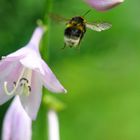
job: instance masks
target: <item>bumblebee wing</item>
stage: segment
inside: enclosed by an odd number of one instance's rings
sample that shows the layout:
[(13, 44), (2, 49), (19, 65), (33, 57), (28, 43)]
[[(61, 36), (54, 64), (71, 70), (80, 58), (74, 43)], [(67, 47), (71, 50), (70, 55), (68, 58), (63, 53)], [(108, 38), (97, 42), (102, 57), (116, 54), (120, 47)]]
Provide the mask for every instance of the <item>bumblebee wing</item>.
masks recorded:
[(57, 22), (64, 23), (66, 23), (70, 20), (68, 19), (67, 19), (58, 15), (51, 13), (50, 12), (49, 16), (51, 19)]
[(95, 22), (91, 24), (90, 23), (86, 23), (86, 27), (92, 30), (99, 32), (101, 31), (110, 29), (112, 26), (110, 23), (104, 22)]

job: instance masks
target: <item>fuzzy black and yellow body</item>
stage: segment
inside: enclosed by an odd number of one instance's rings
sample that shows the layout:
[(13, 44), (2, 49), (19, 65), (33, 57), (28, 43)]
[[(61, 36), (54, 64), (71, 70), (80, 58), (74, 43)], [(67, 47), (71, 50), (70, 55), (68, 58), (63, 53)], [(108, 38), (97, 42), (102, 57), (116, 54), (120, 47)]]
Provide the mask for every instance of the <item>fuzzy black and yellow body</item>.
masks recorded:
[(80, 44), (81, 40), (83, 37), (85, 33), (87, 28), (89, 28), (90, 29), (98, 32), (109, 29), (109, 27), (110, 29), (112, 25), (106, 22), (95, 22), (91, 23), (91, 24), (86, 22), (86, 21), (83, 17), (79, 16), (76, 16), (72, 18), (66, 23), (66, 28), (64, 32), (64, 49), (66, 45), (67, 46), (72, 47), (76, 47)]
[(66, 25), (66, 28), (64, 32), (64, 40), (65, 46), (74, 47), (78, 46), (80, 43), (80, 42), (84, 35), (86, 31), (86, 28), (85, 21), (82, 17), (78, 16), (76, 17), (74, 17), (70, 20), (69, 21)]
[(113, 26), (110, 23), (106, 22), (96, 22), (88, 23), (84, 18), (84, 16), (90, 11), (88, 11), (82, 16), (77, 16), (73, 17), (70, 19), (66, 19), (62, 17), (54, 15), (51, 15), (52, 18), (59, 21), (64, 21), (62, 22), (66, 23), (66, 27), (64, 31), (64, 49), (66, 46), (73, 47), (77, 47), (80, 43), (86, 31), (86, 29), (91, 29), (91, 30), (99, 32), (110, 29)]

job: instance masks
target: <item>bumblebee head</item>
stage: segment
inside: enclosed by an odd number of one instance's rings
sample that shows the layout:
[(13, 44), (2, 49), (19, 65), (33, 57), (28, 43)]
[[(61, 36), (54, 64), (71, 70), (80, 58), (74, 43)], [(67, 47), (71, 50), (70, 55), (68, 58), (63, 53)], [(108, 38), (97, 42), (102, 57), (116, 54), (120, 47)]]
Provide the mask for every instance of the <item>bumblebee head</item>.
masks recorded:
[(84, 23), (85, 20), (83, 20), (85, 19), (80, 16), (75, 16), (77, 17), (73, 17), (71, 20), (72, 23)]

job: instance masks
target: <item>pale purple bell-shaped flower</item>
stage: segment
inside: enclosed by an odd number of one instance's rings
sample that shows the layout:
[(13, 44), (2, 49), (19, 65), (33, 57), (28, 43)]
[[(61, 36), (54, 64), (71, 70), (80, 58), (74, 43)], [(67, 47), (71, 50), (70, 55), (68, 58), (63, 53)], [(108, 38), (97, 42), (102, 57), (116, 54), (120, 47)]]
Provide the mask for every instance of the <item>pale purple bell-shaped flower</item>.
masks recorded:
[(48, 122), (47, 120), (49, 134), (48, 137), (49, 140), (60, 140), (60, 136), (59, 132), (60, 134), (59, 129), (59, 121), (58, 116), (56, 111), (52, 109), (48, 110)]
[(116, 6), (124, 1), (125, 0), (85, 0), (86, 2), (94, 8), (99, 11), (105, 11), (110, 9)]
[(41, 27), (37, 27), (34, 32), (29, 42), (26, 46), (7, 56), (3, 58), (0, 62), (0, 104), (2, 104), (9, 100), (11, 98), (16, 95), (19, 95), (21, 103), (23, 107), (28, 114), (32, 119), (35, 119), (40, 106), (42, 95), (42, 86), (45, 86), (49, 91), (57, 93), (61, 92), (65, 92), (66, 94), (66, 90), (61, 84), (48, 66), (43, 60), (40, 55), (39, 50), (39, 46), (40, 38), (41, 40), (43, 34), (43, 30)]
[(12, 102), (12, 103), (9, 108), (4, 119), (3, 123), (2, 136), (2, 140), (31, 140), (32, 132), (32, 122), (31, 120), (23, 108), (20, 101), (19, 96), (16, 96)]

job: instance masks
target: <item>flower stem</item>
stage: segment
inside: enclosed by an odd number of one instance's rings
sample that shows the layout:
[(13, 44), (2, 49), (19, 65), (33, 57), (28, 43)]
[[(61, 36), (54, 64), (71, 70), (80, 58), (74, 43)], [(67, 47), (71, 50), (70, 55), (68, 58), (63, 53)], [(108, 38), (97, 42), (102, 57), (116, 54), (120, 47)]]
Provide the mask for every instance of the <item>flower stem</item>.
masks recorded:
[(41, 44), (40, 51), (43, 59), (48, 62), (50, 55), (49, 56), (49, 51), (50, 41), (49, 43), (50, 37), (50, 27), (51, 27), (50, 23), (49, 14), (51, 13), (52, 7), (52, 3), (53, 5), (52, 0), (46, 0), (45, 5), (45, 10), (44, 14), (45, 12), (44, 16), (43, 23), (47, 28), (47, 30), (46, 30), (42, 39)]
[[(41, 42), (40, 50), (42, 58), (48, 63), (50, 58), (50, 32), (51, 34), (50, 30), (51, 26), (50, 23), (49, 14), (51, 13), (52, 7), (52, 0), (46, 0), (45, 5), (45, 13), (44, 18), (42, 22), (43, 23), (42, 25), (48, 28), (47, 29), (46, 31), (45, 29), (44, 35)], [(58, 140), (60, 139), (59, 132), (59, 123), (57, 114), (55, 110), (51, 109), (48, 110), (48, 112), (46, 108), (47, 121), (48, 123), (46, 124), (50, 126), (48, 126), (49, 140)], [(49, 93), (48, 92), (44, 87), (43, 90), (43, 99), (45, 99), (45, 95)], [(47, 105), (46, 107), (48, 107)]]
[[(48, 101), (49, 98), (47, 97), (46, 99), (46, 96), (48, 92), (44, 87), (43, 91), (44, 95), (43, 93), (43, 101), (45, 101), (44, 106), (45, 104), (48, 109), (49, 107), (48, 112), (46, 108), (47, 121), (49, 137), (48, 139), (51, 140), (60, 140), (59, 129), (59, 122), (57, 114), (57, 111), (61, 108), (63, 108), (63, 104), (59, 103), (58, 101), (53, 99), (53, 97), (51, 98), (50, 96), (49, 105), (47, 101)], [(49, 39), (50, 41), (50, 32), (51, 34), (50, 30), (51, 24), (50, 26), (49, 14), (51, 13), (52, 7), (52, 0), (46, 0), (45, 7), (45, 15), (43, 20), (43, 24), (41, 24), (47, 26), (47, 30), (45, 30), (44, 36), (43, 36), (40, 48), (40, 51), (43, 59), (48, 62), (50, 58), (49, 52), (50, 54), (50, 47), (49, 49), (50, 44)]]

